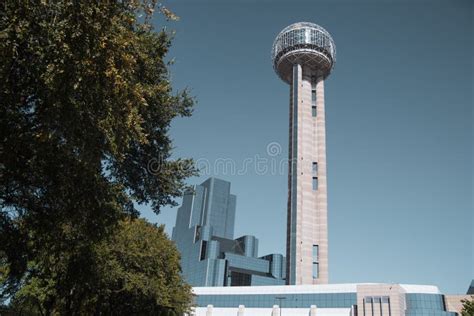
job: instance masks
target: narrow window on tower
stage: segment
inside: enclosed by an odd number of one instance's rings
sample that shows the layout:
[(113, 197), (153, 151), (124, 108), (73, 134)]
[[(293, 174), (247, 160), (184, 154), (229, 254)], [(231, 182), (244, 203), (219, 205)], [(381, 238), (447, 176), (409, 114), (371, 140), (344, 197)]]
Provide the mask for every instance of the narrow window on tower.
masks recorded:
[(312, 254), (313, 261), (314, 263), (318, 263), (319, 261), (319, 246), (317, 245), (313, 245)]
[(317, 279), (319, 276), (319, 258), (318, 260), (319, 254), (319, 246), (317, 245), (313, 245), (312, 252), (312, 275), (313, 279)]
[(317, 176), (318, 174), (318, 164), (317, 162), (313, 162), (312, 165), (312, 174), (313, 176)]
[(206, 257), (207, 245), (207, 241), (204, 241), (204, 239), (201, 243), (200, 257), (200, 261), (204, 260)]
[(313, 279), (317, 279), (319, 276), (319, 267), (318, 263), (313, 263), (312, 268), (313, 271), (312, 272)]
[(317, 109), (316, 102), (317, 98), (316, 91), (316, 79), (314, 76), (312, 79), (311, 101), (312, 113), (312, 117), (316, 117), (317, 115)]
[(312, 188), (313, 190), (317, 190), (318, 188), (318, 177), (314, 176), (312, 178)]
[(312, 116), (315, 117), (317, 116), (317, 112), (316, 99), (316, 91), (313, 87), (311, 95), (312, 96), (311, 100), (312, 108)]

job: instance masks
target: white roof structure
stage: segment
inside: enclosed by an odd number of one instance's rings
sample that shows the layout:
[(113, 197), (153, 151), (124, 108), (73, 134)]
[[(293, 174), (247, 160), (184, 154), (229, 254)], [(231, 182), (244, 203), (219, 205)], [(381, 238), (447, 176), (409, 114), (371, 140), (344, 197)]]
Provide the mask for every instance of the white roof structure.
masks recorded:
[[(256, 286), (234, 287), (194, 287), (193, 291), (195, 295), (227, 295), (278, 294), (296, 294), (325, 293), (357, 293), (357, 285), (372, 284), (378, 284), (376, 283), (360, 283), (358, 284), (354, 283), (352, 284), (332, 284), (310, 285), (295, 285), (273, 286)], [(413, 285), (399, 284), (406, 293), (440, 294), (438, 287), (430, 285)]]

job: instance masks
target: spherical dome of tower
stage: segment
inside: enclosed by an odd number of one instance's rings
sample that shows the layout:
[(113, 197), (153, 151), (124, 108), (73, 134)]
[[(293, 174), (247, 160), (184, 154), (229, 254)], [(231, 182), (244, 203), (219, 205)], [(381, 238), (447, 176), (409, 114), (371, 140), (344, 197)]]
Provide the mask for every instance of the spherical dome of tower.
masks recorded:
[(277, 36), (273, 44), (272, 51), (272, 56), (273, 66), (275, 71), (284, 82), (291, 83), (292, 68), (294, 64), (299, 64), (305, 68), (310, 70), (316, 74), (320, 74), (325, 78), (329, 75), (336, 61), (336, 49), (335, 44), (330, 34), (323, 28), (317, 24), (305, 22), (299, 22), (290, 25), (282, 30)]

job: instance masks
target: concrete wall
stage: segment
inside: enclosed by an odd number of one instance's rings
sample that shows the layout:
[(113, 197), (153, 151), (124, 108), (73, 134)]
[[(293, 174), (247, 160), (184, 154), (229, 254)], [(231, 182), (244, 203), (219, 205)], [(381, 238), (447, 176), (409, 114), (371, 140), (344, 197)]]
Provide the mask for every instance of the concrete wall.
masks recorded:
[(446, 310), (451, 312), (455, 312), (459, 313), (462, 309), (463, 303), (460, 301), (465, 300), (469, 300), (474, 299), (474, 294), (473, 296), (469, 295), (444, 295)]
[[(405, 291), (399, 284), (364, 284), (360, 285), (357, 285), (357, 305), (358, 315), (373, 316), (404, 316), (406, 307), (405, 296)], [(377, 300), (374, 302), (365, 302), (364, 299), (369, 298), (377, 297), (375, 298), (388, 297), (388, 302), (381, 302)]]

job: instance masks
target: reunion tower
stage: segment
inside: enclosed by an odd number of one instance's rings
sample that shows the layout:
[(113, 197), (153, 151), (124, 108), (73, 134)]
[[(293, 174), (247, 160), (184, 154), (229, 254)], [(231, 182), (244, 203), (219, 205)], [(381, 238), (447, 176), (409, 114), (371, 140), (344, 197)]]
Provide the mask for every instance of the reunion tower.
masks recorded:
[(274, 70), (282, 80), (290, 85), (289, 138), (289, 159), (287, 237), (287, 284), (328, 284), (328, 237), (326, 160), (324, 82), (334, 66), (336, 58), (336, 51), (333, 39), (325, 29), (313, 23), (301, 22), (288, 26), (278, 34), (273, 44), (272, 57)]

